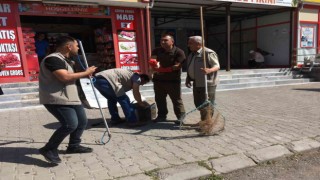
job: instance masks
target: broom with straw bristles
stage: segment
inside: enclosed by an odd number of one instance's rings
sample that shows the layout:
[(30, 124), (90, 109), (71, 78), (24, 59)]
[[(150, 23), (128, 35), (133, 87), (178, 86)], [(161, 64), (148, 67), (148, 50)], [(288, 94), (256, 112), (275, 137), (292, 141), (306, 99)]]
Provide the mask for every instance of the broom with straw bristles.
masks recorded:
[[(203, 103), (207, 103), (208, 105), (200, 109), (201, 114), (205, 114), (206, 115), (199, 123), (199, 129), (200, 135), (214, 135), (218, 134), (224, 130), (225, 123), (225, 119), (222, 115), (215, 107), (213, 103), (208, 101), (208, 93), (207, 80), (207, 76), (205, 73), (205, 93), (206, 101)], [(204, 32), (203, 13), (203, 9), (201, 5), (200, 10), (201, 23), (202, 39), (202, 55), (203, 59), (204, 69), (206, 69), (206, 59), (204, 41)]]

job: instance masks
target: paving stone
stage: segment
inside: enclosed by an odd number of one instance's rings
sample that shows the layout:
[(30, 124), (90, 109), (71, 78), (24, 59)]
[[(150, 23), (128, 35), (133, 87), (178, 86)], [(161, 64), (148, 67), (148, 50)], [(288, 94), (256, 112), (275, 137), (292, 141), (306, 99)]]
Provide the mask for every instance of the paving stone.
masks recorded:
[(15, 180), (16, 175), (14, 174), (0, 174), (0, 179), (3, 180)]
[(218, 174), (223, 173), (227, 173), (236, 170), (252, 166), (256, 165), (255, 164), (251, 159), (247, 157), (243, 154), (235, 154), (237, 155), (232, 155), (224, 157), (219, 157), (221, 158), (211, 160), (210, 162), (214, 171)]
[(278, 158), (282, 156), (285, 156), (293, 154), (288, 150), (288, 149), (281, 145), (274, 145), (276, 146), (272, 146), (264, 148), (258, 150), (254, 150), (247, 153), (245, 154), (249, 157), (253, 159), (256, 163), (260, 163), (266, 161)]
[(320, 146), (320, 142), (316, 141), (317, 140), (307, 139), (302, 139), (304, 140), (294, 141), (287, 144), (288, 149), (289, 149), (294, 152), (301, 152), (309, 150), (316, 148), (319, 148)]
[(90, 171), (91, 176), (95, 177), (93, 178), (96, 179), (112, 179), (113, 177), (114, 176), (110, 176), (107, 172), (107, 170), (99, 170), (91, 172)]
[[(53, 179), (55, 176), (52, 174), (44, 174), (38, 175), (38, 174), (33, 177), (34, 179), (32, 180), (38, 180)], [(71, 176), (70, 179), (72, 178)]]
[[(221, 134), (217, 136), (200, 137), (195, 130), (181, 130), (171, 122), (163, 123), (150, 123), (146, 126), (129, 129), (122, 125), (110, 128), (112, 135), (110, 142), (103, 146), (95, 144), (95, 140), (100, 138), (105, 130), (104, 125), (94, 127), (90, 125), (101, 121), (100, 109), (86, 109), (87, 115), (90, 120), (87, 128), (82, 137), (83, 146), (91, 146), (95, 152), (87, 154), (65, 154), (61, 153), (62, 163), (55, 167), (51, 167), (37, 151), (50, 137), (59, 124), (55, 118), (43, 108), (39, 109), (26, 110), (22, 109), (6, 111), (1, 111), (0, 116), (2, 124), (0, 134), (1, 138), (0, 159), (0, 177), (5, 180), (13, 178), (26, 172), (34, 175), (34, 179), (47, 179), (42, 177), (57, 179), (56, 174), (61, 174), (61, 178), (68, 179), (74, 178), (73, 172), (81, 171), (82, 177), (77, 178), (114, 179), (139, 174), (155, 169), (163, 169), (173, 166), (178, 166), (212, 158), (221, 158), (248, 152), (257, 152), (262, 149), (279, 144), (295, 144), (297, 149), (299, 141), (310, 138), (320, 143), (320, 133), (317, 129), (320, 125), (319, 116), (320, 98), (313, 98), (319, 95), (314, 89), (319, 88), (320, 83), (311, 83), (302, 85), (228, 91), (218, 91), (216, 98), (217, 107), (226, 119), (226, 130)], [(270, 151), (277, 155), (269, 156), (267, 151), (256, 157), (257, 161), (285, 155), (287, 153), (280, 153), (276, 150), (271, 149)], [(182, 95), (186, 111), (194, 109), (193, 99), (192, 95)], [(168, 97), (168, 119), (172, 121), (176, 118), (173, 111), (173, 106)], [(195, 111), (187, 117), (189, 123), (199, 121), (199, 112)], [(66, 138), (60, 146), (59, 150), (65, 150), (70, 138)], [(110, 118), (108, 110), (104, 108), (105, 118)], [(124, 118), (123, 111), (119, 108), (119, 115)], [(307, 146), (314, 147), (314, 143), (308, 142)], [(298, 112), (297, 109), (304, 109)]]
[(177, 166), (171, 168), (159, 170), (157, 174), (157, 177), (161, 180), (179, 180), (196, 179), (201, 177), (208, 176), (212, 174), (212, 172), (204, 167), (197, 165), (199, 164), (192, 163), (194, 164), (188, 164)]
[(320, 142), (320, 136), (319, 135), (314, 138), (314, 139), (319, 142)]
[(154, 179), (144, 174), (138, 174), (136, 175), (131, 176), (120, 178), (118, 179), (120, 180), (150, 180)]

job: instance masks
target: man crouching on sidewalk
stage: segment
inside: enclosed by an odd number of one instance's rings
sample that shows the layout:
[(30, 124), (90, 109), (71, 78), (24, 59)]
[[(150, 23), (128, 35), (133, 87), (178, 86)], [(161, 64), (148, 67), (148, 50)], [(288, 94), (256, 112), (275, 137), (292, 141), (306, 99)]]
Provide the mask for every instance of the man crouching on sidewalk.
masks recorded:
[(120, 104), (124, 113), (128, 126), (133, 127), (141, 125), (136, 116), (135, 111), (135, 107), (130, 101), (129, 97), (124, 93), (132, 89), (134, 98), (139, 106), (144, 107), (146, 106), (142, 101), (141, 95), (139, 89), (140, 85), (143, 85), (149, 82), (149, 78), (148, 75), (135, 73), (129, 70), (117, 68), (115, 69), (111, 69), (100, 72), (95, 75), (96, 79), (94, 85), (97, 90), (108, 100), (108, 107), (111, 117), (111, 125), (115, 125), (123, 122), (120, 117), (118, 112), (117, 103)]

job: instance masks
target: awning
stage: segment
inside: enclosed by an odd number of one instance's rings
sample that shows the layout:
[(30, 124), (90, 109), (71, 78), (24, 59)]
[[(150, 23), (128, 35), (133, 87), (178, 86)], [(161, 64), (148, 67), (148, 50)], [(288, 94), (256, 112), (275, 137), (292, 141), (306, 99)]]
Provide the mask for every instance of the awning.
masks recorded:
[(17, 0), (20, 2), (41, 2), (45, 4), (55, 4), (74, 5), (79, 5), (96, 6), (100, 5), (109, 6), (114, 6), (129, 7), (144, 8), (148, 6), (150, 4), (140, 1), (142, 0)]
[(181, 19), (199, 19), (199, 7), (203, 5), (204, 11), (204, 20), (210, 20), (210, 23), (219, 23), (225, 21), (226, 10), (226, 6), (230, 6), (231, 21), (238, 19), (244, 18), (257, 17), (290, 10), (291, 8), (297, 6), (290, 0), (250, 0), (250, 2), (247, 0), (186, 0), (155, 0), (153, 8), (151, 10), (151, 16), (156, 19), (155, 26)]

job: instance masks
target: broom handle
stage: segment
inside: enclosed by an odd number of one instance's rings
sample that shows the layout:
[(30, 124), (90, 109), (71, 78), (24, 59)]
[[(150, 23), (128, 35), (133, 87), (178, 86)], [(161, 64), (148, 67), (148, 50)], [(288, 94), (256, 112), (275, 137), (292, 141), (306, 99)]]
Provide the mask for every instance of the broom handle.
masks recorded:
[[(203, 12), (203, 8), (201, 5), (200, 10), (200, 15), (201, 25), (202, 41), (202, 55), (203, 59), (204, 69), (206, 68), (206, 63), (205, 48), (204, 43), (205, 45), (204, 38), (204, 27)], [(207, 80), (207, 76), (205, 73), (204, 77), (205, 75), (205, 95), (207, 101), (208, 99), (208, 93)]]

